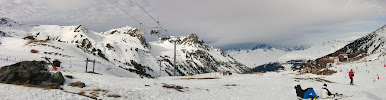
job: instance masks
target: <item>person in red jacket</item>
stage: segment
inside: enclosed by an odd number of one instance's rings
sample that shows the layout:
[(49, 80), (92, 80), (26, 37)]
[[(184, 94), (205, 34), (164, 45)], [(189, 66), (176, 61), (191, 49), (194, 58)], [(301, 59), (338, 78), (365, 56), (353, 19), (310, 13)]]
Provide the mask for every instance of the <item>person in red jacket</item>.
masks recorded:
[(352, 69), (351, 69), (349, 73), (350, 81), (351, 79), (350, 85), (354, 85), (353, 82), (354, 73)]

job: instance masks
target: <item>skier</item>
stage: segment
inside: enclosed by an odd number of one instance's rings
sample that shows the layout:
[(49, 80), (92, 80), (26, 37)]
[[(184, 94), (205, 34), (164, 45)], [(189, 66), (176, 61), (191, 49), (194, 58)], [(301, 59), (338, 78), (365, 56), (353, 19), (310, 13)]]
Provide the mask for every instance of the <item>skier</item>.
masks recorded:
[(296, 85), (298, 86), (295, 86), (296, 93), (298, 97), (306, 99), (310, 99), (308, 98), (313, 99), (318, 98), (318, 97), (313, 89), (314, 88), (308, 88), (304, 90), (302, 89), (300, 85)]
[(354, 73), (352, 69), (351, 69), (349, 73), (349, 75), (351, 82), (350, 80), (350, 85), (354, 85), (353, 82)]
[(325, 83), (320, 91), (320, 97), (323, 98), (334, 98), (335, 96), (335, 94), (333, 94), (327, 89), (327, 85)]

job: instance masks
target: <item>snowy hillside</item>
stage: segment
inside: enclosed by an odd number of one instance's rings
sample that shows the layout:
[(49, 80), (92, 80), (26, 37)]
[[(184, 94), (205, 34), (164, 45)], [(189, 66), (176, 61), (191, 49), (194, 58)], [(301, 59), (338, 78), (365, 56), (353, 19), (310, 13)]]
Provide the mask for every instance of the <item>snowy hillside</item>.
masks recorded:
[(244, 64), (250, 68), (253, 68), (259, 65), (265, 64), (271, 62), (276, 62), (278, 59), (280, 57), (290, 52), (274, 48), (270, 48), (272, 49), (258, 49), (252, 50), (246, 49), (248, 50), (230, 50), (226, 52), (228, 54), (239, 61)]
[(306, 48), (303, 46), (298, 46), (290, 48), (285, 49), (285, 48), (278, 49), (274, 48), (271, 48), (267, 49), (267, 48), (251, 50), (233, 50), (227, 51), (227, 53), (244, 64), (251, 68), (253, 68), (260, 65), (265, 64), (272, 62), (285, 62), (291, 60), (313, 60), (326, 55), (340, 49), (345, 45), (349, 43), (348, 41), (342, 40), (333, 40), (329, 41), (320, 43), (317, 43), (308, 48)]
[(345, 52), (345, 53), (349, 54), (357, 52), (363, 51), (369, 54), (373, 54), (381, 51), (385, 51), (386, 47), (385, 43), (386, 41), (386, 25), (383, 26), (375, 31), (369, 34), (368, 35), (358, 39), (351, 43), (347, 45), (339, 51)]
[[(178, 66), (179, 70), (178, 75), (185, 75), (188, 73), (203, 73), (221, 71), (230, 71), (240, 73), (250, 72), (250, 69), (244, 65), (238, 62), (230, 56), (226, 54), (219, 49), (206, 45), (203, 40), (199, 39), (199, 37), (195, 34), (191, 34), (187, 36), (177, 37), (172, 37), (167, 40), (162, 40), (162, 39), (157, 42), (150, 42), (152, 48), (151, 53), (156, 57), (160, 58), (162, 61), (162, 66), (171, 71), (173, 63), (173, 54), (174, 44), (171, 40), (176, 40), (176, 55), (176, 62)], [(171, 75), (173, 73), (169, 72), (167, 73)]]
[(332, 40), (330, 41), (324, 42), (315, 44), (310, 47), (310, 48), (303, 50), (290, 52), (284, 55), (279, 58), (278, 59), (279, 62), (285, 62), (291, 60), (314, 60), (323, 56), (327, 55), (327, 54), (335, 52), (335, 51), (340, 49), (344, 47), (345, 45), (349, 43), (349, 41), (341, 40)]
[[(11, 64), (23, 60), (45, 60), (41, 57), (47, 57), (52, 59), (57, 59), (62, 62), (63, 67), (59, 70), (64, 70), (81, 72), (85, 71), (86, 58), (97, 61), (95, 72), (126, 77), (151, 77), (166, 76), (172, 75), (173, 70), (172, 66), (173, 46), (172, 42), (168, 39), (161, 43), (160, 42), (148, 43), (142, 35), (137, 34), (138, 29), (127, 26), (99, 33), (88, 29), (82, 25), (68, 26), (46, 25), (24, 25), (7, 18), (2, 18), (0, 24), (0, 52), (0, 56), (3, 61), (0, 66)], [(189, 73), (198, 74), (223, 70), (239, 73), (249, 72), (250, 69), (239, 63), (232, 58), (226, 55), (220, 50), (204, 44), (202, 40), (196, 41), (198, 38), (195, 34), (183, 37), (174, 37), (183, 40), (177, 44), (177, 75), (189, 75)], [(167, 57), (162, 59), (161, 70), (158, 62), (159, 56)], [(90, 72), (92, 64), (90, 63), (87, 68)], [(188, 58), (193, 61), (187, 63)], [(33, 50), (38, 51), (33, 54)], [(193, 38), (189, 37), (196, 36)]]

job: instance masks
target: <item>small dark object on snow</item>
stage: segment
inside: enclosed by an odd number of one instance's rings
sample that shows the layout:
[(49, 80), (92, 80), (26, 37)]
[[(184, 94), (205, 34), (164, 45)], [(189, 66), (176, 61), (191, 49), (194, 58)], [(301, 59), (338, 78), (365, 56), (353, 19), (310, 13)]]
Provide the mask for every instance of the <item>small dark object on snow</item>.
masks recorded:
[(74, 77), (70, 75), (63, 75), (66, 77), (70, 79), (74, 79)]
[(223, 85), (226, 86), (239, 86), (236, 84), (225, 84), (227, 85)]
[(40, 51), (38, 51), (34, 49), (33, 50), (32, 48), (31, 53), (38, 53)]
[(65, 81), (65, 80), (61, 72), (59, 71), (55, 73), (54, 73), (51, 78), (51, 82), (54, 83), (58, 83), (59, 85), (63, 85)]
[[(161, 83), (164, 85), (162, 87), (168, 88), (172, 88), (180, 92), (185, 92), (180, 89), (184, 89), (184, 87), (172, 84)], [(185, 88), (187, 88), (186, 86)]]
[(56, 60), (52, 61), (54, 66), (59, 67), (60, 67), (61, 62), (59, 60), (55, 59)]
[(68, 86), (78, 87), (81, 88), (85, 87), (85, 84), (82, 82), (78, 82), (80, 81), (72, 83)]
[(40, 84), (41, 82), (49, 79), (51, 75), (48, 71), (47, 65), (46, 65), (44, 61), (24, 61), (11, 65), (5, 66), (0, 68), (0, 82), (10, 84), (22, 84), (26, 83), (31, 84)]
[(108, 97), (112, 97), (117, 98), (122, 97), (120, 95), (114, 94), (112, 95), (108, 95)]
[(150, 85), (146, 85), (144, 86), (150, 87)]

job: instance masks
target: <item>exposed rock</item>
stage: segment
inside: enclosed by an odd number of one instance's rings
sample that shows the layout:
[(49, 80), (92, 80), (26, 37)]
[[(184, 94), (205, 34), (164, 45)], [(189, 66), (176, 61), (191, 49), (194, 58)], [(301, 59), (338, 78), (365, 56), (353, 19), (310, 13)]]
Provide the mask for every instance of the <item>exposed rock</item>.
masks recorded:
[(27, 36), (22, 39), (26, 40), (37, 40), (33, 37), (35, 36)]
[(74, 77), (70, 75), (63, 75), (66, 77), (70, 79), (74, 79)]
[(10, 37), (10, 35), (2, 31), (0, 31), (0, 37)]
[(195, 44), (200, 44), (201, 45), (205, 42), (203, 40), (199, 39), (197, 35), (193, 33), (187, 36), (187, 37), (182, 40), (182, 44), (192, 44), (190, 45)]
[(40, 51), (33, 49), (32, 48), (31, 53), (38, 53)]
[(85, 87), (85, 84), (82, 82), (78, 82), (80, 81), (72, 83), (68, 86), (78, 87), (81, 88)]
[(48, 69), (44, 61), (22, 61), (24, 62), (19, 62), (15, 64), (7, 66), (1, 67), (0, 70), (0, 82), (11, 84), (20, 84), (24, 83), (35, 84), (40, 84), (41, 82), (49, 79), (51, 75), (48, 71)]
[(56, 72), (56, 73), (52, 75), (51, 80), (52, 83), (58, 83), (60, 85), (64, 85), (62, 84), (66, 81), (65, 80), (61, 72), (60, 71)]

